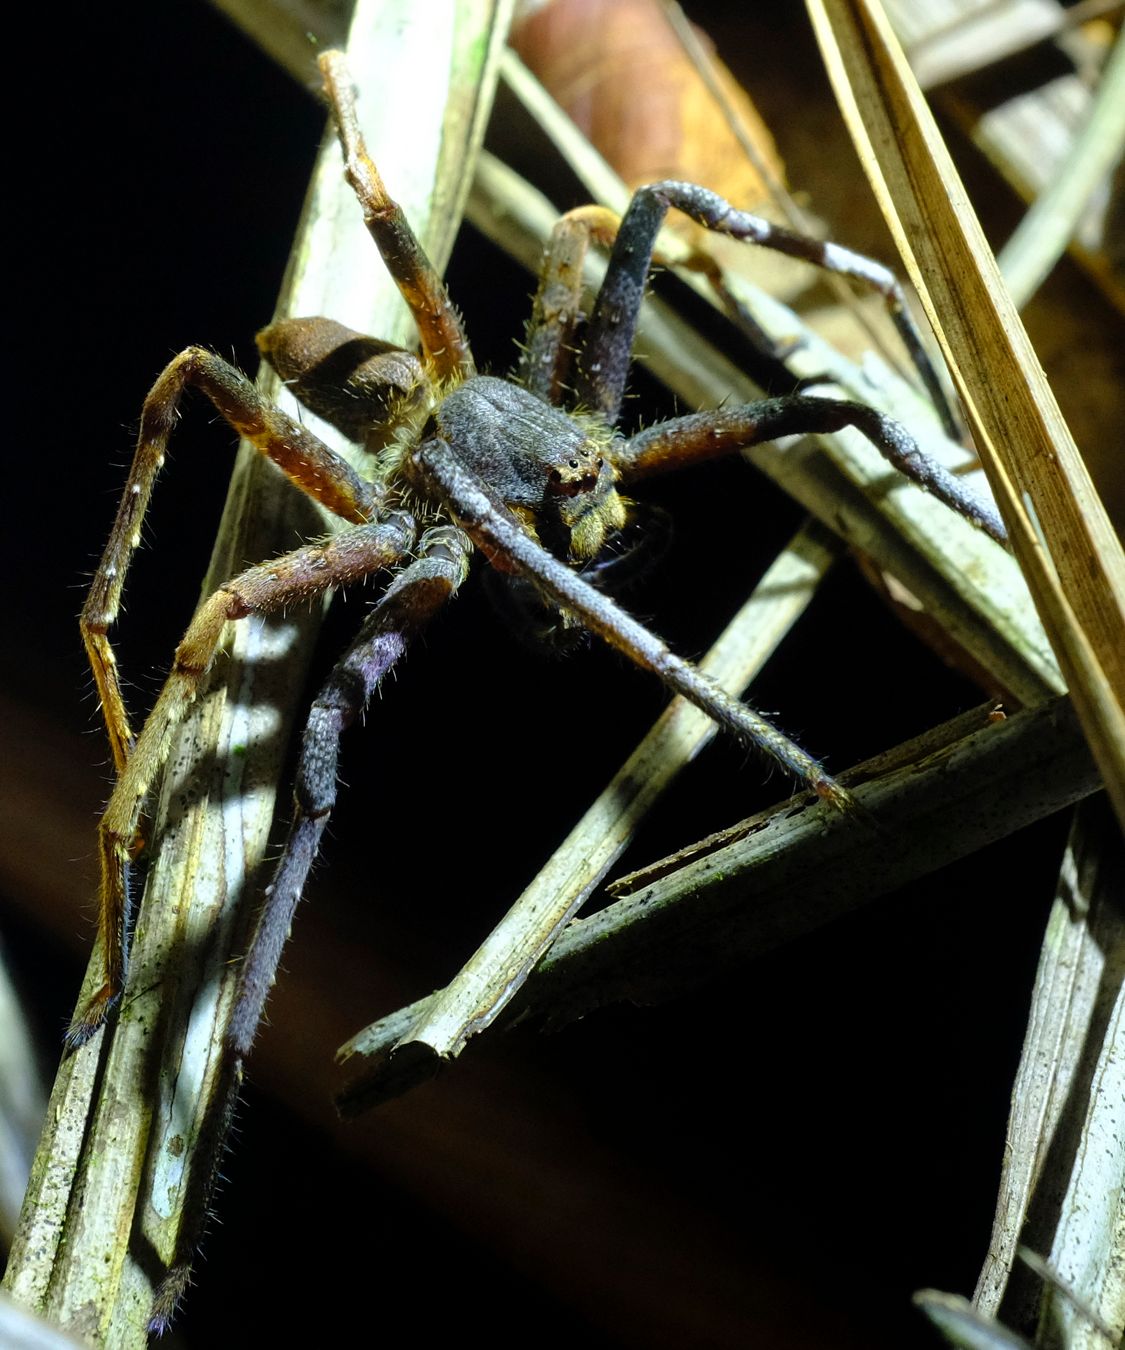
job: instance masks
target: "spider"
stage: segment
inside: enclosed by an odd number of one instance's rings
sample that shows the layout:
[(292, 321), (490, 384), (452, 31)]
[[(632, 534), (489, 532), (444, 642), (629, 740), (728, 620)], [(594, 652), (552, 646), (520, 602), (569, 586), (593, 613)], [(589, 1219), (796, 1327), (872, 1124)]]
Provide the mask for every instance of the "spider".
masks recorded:
[[(378, 249), (417, 323), (422, 355), (351, 331), (327, 318), (280, 320), (258, 334), (259, 350), (304, 405), (373, 453), (373, 471), (362, 477), (302, 425), (266, 402), (238, 371), (203, 348), (187, 348), (165, 368), (145, 401), (134, 460), (110, 538), (83, 609), (81, 627), (103, 709), (118, 779), (99, 829), (104, 982), (77, 1015), (67, 1036), (74, 1047), (95, 1033), (121, 995), (128, 969), (128, 867), (139, 846), (142, 811), (176, 727), (195, 697), (229, 620), (271, 612), (384, 571), (395, 574), (312, 706), (300, 756), (293, 826), (240, 972), (216, 1101), (199, 1147), (204, 1181), (194, 1189), (177, 1257), (157, 1295), (152, 1327), (165, 1327), (185, 1285), (241, 1076), (294, 911), (335, 799), (338, 740), (415, 637), (462, 586), (475, 550), (518, 593), (517, 608), (537, 607), (562, 628), (594, 632), (708, 714), (716, 723), (841, 811), (853, 807), (847, 790), (765, 718), (721, 689), (624, 611), (599, 583), (602, 560), (635, 514), (625, 490), (642, 479), (783, 435), (857, 427), (889, 458), (1000, 536), (1003, 527), (982, 508), (967, 507), (957, 487), (925, 460), (901, 426), (865, 405), (799, 394), (673, 419), (626, 439), (616, 434), (637, 320), (661, 222), (670, 208), (683, 211), (708, 229), (776, 247), (891, 288), (881, 268), (833, 246), (811, 244), (737, 210), (704, 187), (666, 181), (638, 190), (620, 223), (593, 207), (563, 217), (548, 248), (516, 381), (477, 373), (460, 319), (398, 206), (391, 200), (363, 144), (343, 57), (326, 52), (320, 64), (352, 185)], [(120, 606), (127, 568), (186, 388), (202, 390), (227, 422), (348, 528), (330, 541), (303, 547), (235, 576), (201, 604), (178, 648), (166, 683), (137, 737), (130, 728), (108, 635)], [(588, 319), (581, 317), (581, 262), (590, 239), (613, 240), (608, 270)]]

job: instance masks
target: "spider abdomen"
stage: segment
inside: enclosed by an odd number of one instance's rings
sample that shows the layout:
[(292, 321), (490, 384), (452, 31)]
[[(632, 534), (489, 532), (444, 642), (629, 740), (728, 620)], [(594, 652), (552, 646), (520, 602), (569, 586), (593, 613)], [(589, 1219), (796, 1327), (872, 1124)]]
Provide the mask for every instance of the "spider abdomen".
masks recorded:
[(329, 318), (278, 319), (257, 334), (258, 349), (294, 394), (304, 405), (354, 441), (380, 449), (400, 422), (427, 397), (428, 385), (421, 362), (412, 352), (357, 332)]

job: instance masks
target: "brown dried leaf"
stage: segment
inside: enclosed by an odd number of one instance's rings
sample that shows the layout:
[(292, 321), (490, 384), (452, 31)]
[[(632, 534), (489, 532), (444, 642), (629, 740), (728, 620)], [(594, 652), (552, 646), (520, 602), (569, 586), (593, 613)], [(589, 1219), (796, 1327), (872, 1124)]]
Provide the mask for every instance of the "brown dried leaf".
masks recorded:
[[(511, 32), (511, 43), (520, 57), (630, 187), (669, 177), (704, 183), (743, 209), (754, 209), (770, 196), (770, 185), (751, 163), (728, 117), (670, 25), (660, 0), (550, 0), (544, 4), (525, 4)], [(695, 29), (733, 116), (740, 122), (769, 178), (778, 183), (784, 174), (774, 142), (745, 91), (713, 53), (713, 45), (701, 30)]]

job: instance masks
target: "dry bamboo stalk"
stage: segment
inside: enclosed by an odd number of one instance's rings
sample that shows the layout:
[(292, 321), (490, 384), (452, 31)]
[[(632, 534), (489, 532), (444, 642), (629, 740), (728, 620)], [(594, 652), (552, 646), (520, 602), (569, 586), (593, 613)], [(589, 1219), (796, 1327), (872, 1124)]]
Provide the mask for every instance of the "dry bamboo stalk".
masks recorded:
[(1121, 820), (1125, 813), (1125, 557), (1039, 367), (931, 117), (882, 13), (871, 3), (845, 4), (840, 0), (809, 0), (810, 9), (849, 127), (957, 383), (973, 433), (1022, 566)]
[[(1121, 1205), (1125, 1164), (1120, 1127), (1121, 1076), (1120, 972), (1108, 973), (1101, 1011), (1094, 1016), (1088, 979), (1105, 961), (1120, 964), (1119, 940), (1102, 931), (1087, 951), (1086, 918), (1072, 910), (1087, 887), (1066, 876), (1046, 940), (1021, 1070), (1013, 1095), (1012, 1120), (992, 1246), (977, 1290), (977, 1303), (985, 1317), (997, 1311), (1021, 1234), (1049, 1257), (1048, 1319), (1040, 1323), (1036, 1340), (1084, 1347), (1115, 1343), (1125, 1326), (1125, 1292), (1120, 1277), (1125, 1218)], [(1018, 431), (1033, 428), (1031, 469), (1010, 458), (1007, 441), (1000, 447), (1004, 460), (995, 474), (1011, 495), (1002, 502), (1007, 514), (1022, 515), (1024, 500), (1015, 500), (1008, 483), (1017, 482), (1055, 545), (1055, 558), (1115, 686), (1115, 703), (1081, 631), (1053, 629), (1064, 663), (1092, 675), (1093, 689), (1074, 690), (1103, 769), (1120, 767), (1120, 559), (1073, 463), (1067, 438), (1043, 446), (1043, 431), (1058, 433), (1057, 413), (1040, 389), (1038, 367), (1025, 359), (1026, 383), (1016, 367), (1022, 340), (1006, 351), (986, 389), (988, 324), (1012, 315), (972, 232), (966, 249), (930, 164), (915, 138), (912, 96), (897, 85), (899, 73), (882, 51), (874, 20), (858, 34), (836, 5), (831, 6), (855, 80), (865, 83), (863, 47), (871, 44), (881, 97), (866, 88), (857, 99), (865, 121), (878, 117), (876, 141), (893, 167), (887, 170), (889, 197), (907, 197), (907, 229), (916, 219), (915, 184), (925, 184), (928, 217), (938, 223), (933, 241), (911, 230), (939, 304), (948, 305), (950, 272), (956, 280), (957, 302), (950, 311), (950, 347), (964, 356), (968, 389), (980, 400), (987, 427), (977, 440), (1001, 436), (1014, 409)], [(1056, 577), (1029, 527), (1020, 543), (1045, 616), (1068, 623)], [(1099, 830), (1089, 857), (1119, 858), (1119, 841), (1112, 826)], [(1034, 1331), (1035, 1318), (1009, 1298), (1000, 1313), (1020, 1330)], [(1077, 488), (1076, 498), (1051, 477), (1055, 457)], [(907, 188), (890, 134), (895, 128), (906, 153)], [(1093, 592), (1083, 592), (1075, 568), (1095, 577)], [(987, 396), (994, 390), (1007, 406), (998, 409)], [(984, 1334), (1003, 1334), (993, 1322), (984, 1324)], [(1076, 1046), (1082, 1045), (1082, 1068), (1075, 1070)], [(1120, 815), (1120, 783), (1111, 783)], [(1104, 717), (1091, 731), (1091, 709)], [(1091, 511), (1089, 537), (1080, 518)], [(939, 1302), (927, 1306), (934, 1316), (945, 1306)], [(1012, 1286), (1027, 1285), (1022, 1271)], [(1060, 1117), (1062, 1098), (1071, 1105)], [(1039, 1304), (1039, 1285), (1030, 1296)]]
[[(134, 943), (131, 977), (118, 1021), (62, 1062), (5, 1284), (18, 1301), (103, 1346), (143, 1344), (157, 1257), (169, 1259), (181, 1211), (185, 1170), (210, 1088), (233, 982), (230, 956), (245, 920), (273, 813), (274, 785), (314, 623), (295, 615), (278, 623), (237, 625), (230, 654), (173, 747), (151, 839), (157, 842)], [(462, 197), (487, 108), (497, 45), (507, 27), (504, 0), (442, 0), (425, 9), (395, 0), (358, 5), (349, 54), (356, 80), (382, 92), (361, 104), (367, 137), (432, 255), (443, 263), (456, 226), (440, 214)], [(357, 328), (409, 341), (406, 310), (392, 283), (382, 274), (330, 137), (322, 157), (287, 280), (281, 312), (327, 313)], [(210, 589), (248, 557), (263, 558), (324, 525), (252, 449), (241, 454), (207, 584)], [(407, 135), (397, 109), (409, 101), (415, 109)], [(86, 986), (100, 979), (96, 954)], [(412, 98), (422, 84), (432, 93), (425, 101)], [(434, 179), (445, 182), (436, 208)], [(357, 275), (371, 280), (370, 290), (356, 284)]]
[[(1125, 1137), (1120, 1121), (1120, 1106), (1125, 1097), (1125, 917), (1120, 906), (1123, 858), (1120, 838), (1103, 799), (1092, 799), (1076, 815), (1041, 953), (1021, 1063), (1013, 1089), (999, 1197), (991, 1242), (974, 1298), (977, 1308), (1026, 1333), (1053, 1322), (1067, 1326), (1066, 1346), (1096, 1350), (1125, 1336), (1125, 1275), (1119, 1255), (1125, 1248)], [(1046, 1258), (1070, 1296), (1043, 1284), (1042, 1271), (1021, 1269), (1019, 1244)]]
[(354, 0), (211, 0), (212, 4), (245, 32), (276, 62), (301, 83), (310, 83), (310, 52), (342, 47), (346, 41), (350, 20), (355, 7)]
[(1070, 153), (1058, 174), (1038, 196), (996, 258), (1016, 307), (1021, 308), (1042, 284), (1074, 236), (1084, 209), (1097, 187), (1107, 179), (1125, 150), (1125, 37), (1119, 36), (1101, 77), (1085, 123), (1072, 142)]
[(36, 1139), (45, 1108), (45, 1089), (20, 995), (10, 977), (4, 947), (0, 943), (0, 1245), (10, 1246), (27, 1181)]
[(893, 0), (886, 8), (921, 87), (927, 91), (979, 72), (1032, 47), (1062, 35), (1081, 22), (1112, 7), (1103, 0), (1085, 0), (1084, 5), (1067, 8), (1053, 0), (1002, 0), (1001, 4), (985, 0), (931, 0), (923, 5), (910, 0)]
[(949, 1343), (964, 1350), (1034, 1350), (1028, 1342), (980, 1311), (964, 1297), (935, 1290), (922, 1290), (914, 1295), (914, 1303), (945, 1336)]
[(0, 1343), (8, 1350), (82, 1350), (86, 1342), (61, 1332), (49, 1323), (31, 1313), (0, 1291)]
[[(970, 0), (887, 0), (886, 9), (924, 91), (933, 88), (943, 111), (955, 120), (1011, 189), (1029, 203), (1037, 201), (1070, 167), (1073, 143), (1090, 116), (1094, 71), (1103, 53), (1076, 25), (1121, 6), (1108, 0), (1089, 0), (1067, 7), (1054, 0), (1008, 0), (1003, 5)], [(977, 100), (962, 77), (1037, 42), (1051, 42), (1074, 67), (1032, 88), (1019, 88), (994, 106)], [(1071, 253), (1119, 311), (1125, 308), (1125, 288), (1103, 253), (1108, 192), (1099, 192), (1082, 203), (1081, 218), (1069, 242)]]

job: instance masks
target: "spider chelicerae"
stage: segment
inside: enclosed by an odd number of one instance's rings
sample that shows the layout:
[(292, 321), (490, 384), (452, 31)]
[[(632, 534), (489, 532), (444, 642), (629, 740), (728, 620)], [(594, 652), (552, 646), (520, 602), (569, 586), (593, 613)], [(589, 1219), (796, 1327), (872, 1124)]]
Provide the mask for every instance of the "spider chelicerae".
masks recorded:
[[(474, 550), (517, 591), (517, 608), (537, 607), (563, 629), (588, 629), (652, 672), (732, 734), (843, 811), (852, 800), (819, 764), (763, 717), (712, 682), (629, 615), (593, 580), (609, 545), (627, 528), (634, 509), (624, 492), (643, 479), (786, 434), (856, 427), (896, 463), (1000, 536), (1001, 526), (925, 460), (901, 426), (864, 405), (800, 394), (673, 419), (625, 439), (613, 432), (621, 410), (637, 320), (660, 226), (669, 209), (680, 210), (711, 230), (775, 247), (861, 278), (883, 290), (905, 323), (895, 283), (885, 270), (844, 250), (788, 235), (692, 184), (665, 181), (638, 191), (620, 223), (595, 209), (573, 212), (558, 224), (548, 250), (516, 381), (479, 375), (457, 312), (363, 147), (343, 58), (330, 52), (320, 61), (352, 184), (376, 243), (418, 326), (422, 355), (350, 331), (326, 318), (278, 321), (258, 335), (261, 352), (304, 405), (374, 453), (375, 472), (363, 477), (299, 423), (266, 402), (237, 370), (205, 350), (190, 347), (167, 365), (145, 402), (135, 457), (112, 533), (83, 610), (82, 629), (103, 708), (118, 779), (100, 827), (100, 923), (106, 978), (72, 1023), (69, 1040), (80, 1045), (101, 1025), (123, 990), (127, 960), (127, 871), (139, 837), (142, 811), (176, 727), (199, 690), (229, 620), (271, 612), (383, 571), (396, 573), (313, 704), (298, 764), (294, 823), (240, 972), (215, 1108), (200, 1145), (203, 1179), (184, 1225), (179, 1253), (158, 1295), (153, 1325), (165, 1326), (184, 1286), (241, 1075), (292, 917), (335, 798), (338, 739), (422, 629), (464, 582)], [(203, 602), (187, 630), (155, 707), (136, 738), (130, 727), (107, 634), (119, 610), (127, 567), (186, 387), (203, 391), (228, 423), (272, 460), (298, 487), (349, 524), (339, 536), (244, 571)], [(581, 314), (582, 259), (591, 238), (614, 240), (606, 276), (588, 318)]]

